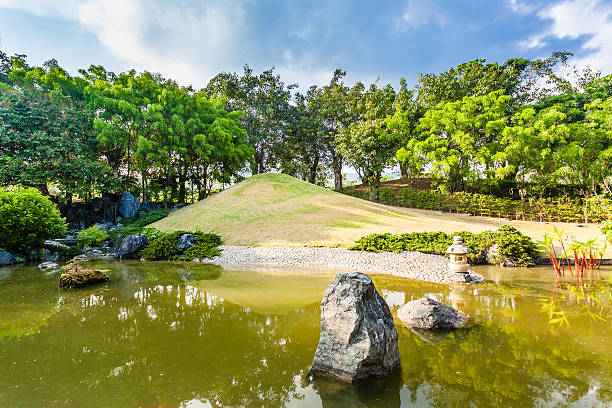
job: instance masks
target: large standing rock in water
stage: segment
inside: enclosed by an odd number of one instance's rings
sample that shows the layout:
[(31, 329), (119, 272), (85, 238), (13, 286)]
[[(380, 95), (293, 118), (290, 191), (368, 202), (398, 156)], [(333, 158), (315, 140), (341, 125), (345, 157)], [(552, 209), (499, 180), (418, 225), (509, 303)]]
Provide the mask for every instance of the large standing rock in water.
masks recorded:
[(132, 234), (134, 235), (129, 235), (124, 238), (117, 252), (117, 256), (121, 257), (133, 255), (145, 248), (149, 244), (146, 235), (142, 234)]
[(312, 373), (320, 372), (327, 373), (346, 381), (353, 381), (372, 376), (387, 376), (400, 367), (400, 355), (398, 345), (398, 335), (388, 306), (382, 297), (377, 292), (371, 279), (363, 273), (353, 272), (338, 274), (325, 291), (322, 302), (321, 319), (321, 333), (311, 370)]
[(140, 203), (138, 199), (133, 195), (129, 192), (126, 191), (122, 193), (119, 205), (119, 212), (122, 217), (132, 217), (139, 213), (138, 212), (140, 207)]
[(467, 323), (467, 316), (453, 308), (442, 303), (431, 299), (427, 297), (425, 297), (409, 302), (400, 308), (397, 312), (398, 317), (407, 327), (420, 329), (435, 330), (446, 330), (464, 327)]

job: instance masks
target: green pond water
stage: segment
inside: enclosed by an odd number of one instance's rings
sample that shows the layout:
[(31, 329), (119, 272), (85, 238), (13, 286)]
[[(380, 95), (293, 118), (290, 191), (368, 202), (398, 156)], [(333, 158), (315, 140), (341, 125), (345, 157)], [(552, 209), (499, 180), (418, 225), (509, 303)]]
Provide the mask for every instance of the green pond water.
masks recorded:
[[(477, 326), (445, 334), (411, 332), (397, 321), (402, 362), (401, 372), (385, 380), (370, 380), (350, 385), (323, 378), (309, 379), (307, 374), (318, 342), (321, 294), (334, 275), (298, 273), (290, 268), (267, 273), (230, 271), (207, 265), (129, 261), (93, 264), (110, 272), (111, 280), (106, 284), (78, 290), (58, 290), (56, 273), (43, 273), (34, 267), (0, 268), (0, 407), (414, 407), (546, 407), (551, 406), (606, 407), (612, 406), (612, 347), (609, 291), (612, 279), (612, 269), (603, 269), (589, 284), (590, 301), (589, 310), (576, 294), (564, 289), (563, 282), (556, 284), (549, 268), (519, 269), (479, 268), (493, 282), (469, 287), (454, 287), (374, 275), (375, 285), (394, 311), (407, 301), (429, 294), (474, 316)], [(548, 315), (540, 308), (554, 296), (554, 311), (565, 314), (570, 326), (550, 324)], [(588, 313), (601, 315), (608, 321), (602, 321)]]

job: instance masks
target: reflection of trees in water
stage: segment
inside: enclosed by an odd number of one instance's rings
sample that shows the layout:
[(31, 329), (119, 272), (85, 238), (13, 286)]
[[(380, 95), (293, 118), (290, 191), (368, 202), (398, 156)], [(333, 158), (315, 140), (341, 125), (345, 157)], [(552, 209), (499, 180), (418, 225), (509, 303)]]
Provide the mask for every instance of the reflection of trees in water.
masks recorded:
[[(39, 334), (8, 343), (4, 355), (19, 358), (11, 365), (0, 353), (0, 366), (9, 367), (5, 380), (0, 380), (6, 395), (3, 399), (16, 405), (33, 406), (88, 406), (97, 401), (101, 406), (176, 405), (183, 401), (195, 399), (207, 400), (214, 406), (283, 406), (296, 391), (295, 377), (310, 365), (318, 334), (318, 306), (280, 316), (260, 315), (243, 308), (225, 303), (213, 295), (195, 289), (187, 285), (157, 285), (136, 288), (129, 299), (125, 298), (124, 288), (113, 288), (86, 293), (66, 300), (66, 308), (53, 317), (48, 327)], [(37, 390), (24, 396), (24, 390)], [(71, 301), (79, 307), (69, 307)]]
[[(604, 339), (610, 328), (578, 326), (565, 337), (555, 336), (547, 331), (548, 320), (539, 310), (536, 294), (527, 295), (525, 289), (510, 285), (486, 286), (468, 288), (459, 293), (460, 288), (452, 288), (447, 292), (440, 292), (435, 295), (445, 303), (460, 302), (479, 324), (473, 328), (454, 332), (435, 344), (429, 344), (398, 324), (402, 362), (402, 376), (414, 399), (418, 390), (424, 393), (433, 406), (530, 406), (561, 398), (561, 405), (577, 401), (589, 394), (594, 394), (603, 406), (611, 401), (611, 389), (607, 379), (612, 378), (612, 370), (606, 362), (610, 352), (604, 340), (603, 350), (595, 343), (589, 348), (584, 348), (584, 342)], [(407, 300), (421, 295), (406, 294)], [(594, 359), (594, 349), (601, 353)]]

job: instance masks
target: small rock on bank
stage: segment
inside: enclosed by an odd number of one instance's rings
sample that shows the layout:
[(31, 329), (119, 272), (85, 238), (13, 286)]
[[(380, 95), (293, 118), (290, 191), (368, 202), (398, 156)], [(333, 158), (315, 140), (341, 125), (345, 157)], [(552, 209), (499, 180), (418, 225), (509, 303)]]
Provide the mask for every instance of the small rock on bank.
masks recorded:
[(412, 328), (431, 330), (449, 330), (467, 326), (467, 315), (451, 307), (427, 297), (425, 297), (409, 302), (397, 310), (397, 316), (407, 327)]
[(146, 235), (142, 234), (132, 234), (134, 235), (129, 235), (124, 238), (117, 252), (117, 257), (133, 256), (143, 249), (148, 245), (148, 241)]
[(398, 336), (389, 307), (376, 290), (372, 281), (366, 274), (356, 272), (338, 274), (325, 291), (322, 302), (320, 338), (310, 373), (325, 373), (350, 382), (373, 376), (387, 376), (400, 367), (400, 357), (398, 343)]

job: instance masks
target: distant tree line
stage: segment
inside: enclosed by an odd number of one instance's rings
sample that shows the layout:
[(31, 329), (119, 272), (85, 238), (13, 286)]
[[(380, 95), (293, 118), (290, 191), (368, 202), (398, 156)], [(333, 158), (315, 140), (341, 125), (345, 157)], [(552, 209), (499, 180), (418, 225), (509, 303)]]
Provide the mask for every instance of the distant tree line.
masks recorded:
[(612, 77), (586, 70), (567, 75), (569, 53), (555, 53), (548, 58), (532, 60), (513, 58), (501, 64), (476, 59), (438, 74), (420, 74), (412, 90), (403, 78), (398, 89), (378, 83), (346, 85), (343, 81), (347, 72), (336, 70), (328, 84), (299, 91), (296, 84), (285, 84), (273, 68), (256, 74), (247, 64), (241, 73), (220, 73), (199, 91), (153, 73), (132, 71), (116, 74), (95, 65), (73, 77), (52, 60), (39, 67), (29, 66), (24, 55), (8, 56), (0, 52), (0, 185), (19, 184), (38, 187), (45, 193), (50, 185), (60, 189), (68, 200), (74, 194), (85, 197), (101, 192), (129, 189), (147, 198), (183, 201), (205, 198), (215, 184), (237, 181), (245, 174), (279, 171), (319, 185), (333, 177), (335, 190), (343, 190), (343, 167), (352, 166), (370, 192), (370, 199), (377, 199), (384, 170), (398, 165), (404, 178), (429, 177), (440, 190), (459, 191), (511, 181), (526, 194), (541, 195), (556, 183), (578, 186), (585, 196), (599, 193), (612, 176)]

